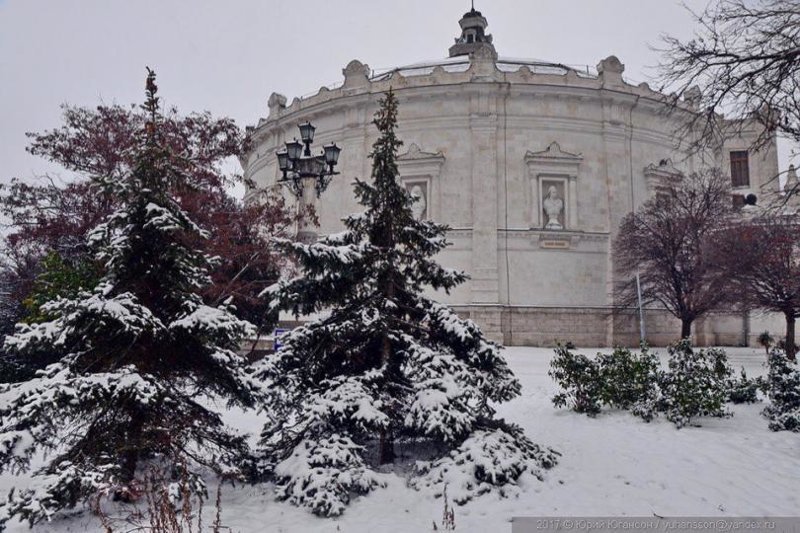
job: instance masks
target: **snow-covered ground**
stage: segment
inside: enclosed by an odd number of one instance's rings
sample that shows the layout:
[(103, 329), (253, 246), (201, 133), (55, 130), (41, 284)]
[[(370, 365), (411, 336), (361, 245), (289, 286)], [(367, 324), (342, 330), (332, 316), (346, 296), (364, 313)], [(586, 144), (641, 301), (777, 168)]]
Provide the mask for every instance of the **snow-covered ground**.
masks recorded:
[[(758, 414), (764, 404), (729, 406), (735, 416), (727, 419), (700, 419), (701, 427), (690, 427), (679, 430), (662, 418), (648, 424), (626, 412), (606, 412), (595, 418), (553, 408), (550, 399), (557, 389), (547, 373), (552, 350), (544, 348), (508, 348), (505, 355), (522, 384), (522, 397), (500, 407), (500, 415), (523, 426), (533, 441), (555, 448), (562, 454), (560, 462), (541, 482), (530, 476), (523, 476), (518, 497), (503, 499), (487, 495), (455, 509), (456, 531), (510, 533), (512, 516), (800, 516), (800, 435), (768, 430), (766, 420)], [(403, 479), (387, 473), (388, 486), (353, 502), (344, 515), (335, 519), (320, 519), (292, 505), (274, 501), (270, 486), (225, 487), (222, 497), (223, 522), (235, 532), (431, 532), (435, 521), (441, 530), (443, 503), (428, 493), (407, 488)], [(763, 375), (764, 350), (728, 349), (729, 359), (736, 372), (743, 365), (750, 376)], [(99, 524), (89, 513), (38, 528), (34, 531), (73, 532), (100, 531)], [(255, 432), (261, 427), (257, 416), (246, 414), (230, 415), (230, 424)], [(0, 480), (2, 487), (8, 487), (13, 478), (4, 475)], [(27, 531), (26, 526), (12, 525), (9, 531)]]

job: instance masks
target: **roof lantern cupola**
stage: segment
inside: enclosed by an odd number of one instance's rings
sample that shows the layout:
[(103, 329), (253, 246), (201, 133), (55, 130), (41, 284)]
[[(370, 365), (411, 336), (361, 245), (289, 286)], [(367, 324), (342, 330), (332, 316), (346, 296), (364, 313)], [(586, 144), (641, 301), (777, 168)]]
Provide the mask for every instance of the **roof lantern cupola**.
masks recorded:
[(478, 11), (476, 11), (473, 4), (472, 9), (463, 15), (459, 22), (462, 31), (461, 36), (455, 39), (455, 44), (449, 48), (449, 57), (468, 55), (482, 48), (488, 48), (494, 57), (498, 56), (492, 43), (492, 36), (485, 31), (488, 25), (486, 18)]

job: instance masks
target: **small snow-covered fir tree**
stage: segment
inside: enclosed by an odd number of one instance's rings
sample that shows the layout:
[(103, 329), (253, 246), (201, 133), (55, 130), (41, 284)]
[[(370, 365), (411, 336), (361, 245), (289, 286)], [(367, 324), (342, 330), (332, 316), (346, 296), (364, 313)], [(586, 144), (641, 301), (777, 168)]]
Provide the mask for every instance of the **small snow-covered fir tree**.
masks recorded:
[(105, 270), (93, 291), (82, 291), (74, 298), (53, 300), (40, 308), (49, 321), (31, 325), (19, 324), (15, 333), (6, 338), (6, 348), (22, 357), (44, 351), (62, 355), (30, 381), (0, 388), (0, 469), (15, 473), (30, 470), (35, 461), (46, 460), (33, 474), (33, 486), (11, 492), (0, 513), (0, 526), (12, 516), (35, 523), (102, 491), (128, 500), (136, 497), (144, 462), (177, 473), (191, 467), (191, 487), (202, 495), (201, 467), (231, 476), (239, 472), (249, 456), (245, 439), (224, 426), (220, 414), (201, 398), (206, 395), (245, 407), (254, 405), (260, 389), (244, 370), (244, 361), (236, 352), (240, 338), (252, 326), (231, 314), (227, 308), (205, 306), (198, 292), (206, 284), (209, 261), (195, 246), (207, 234), (188, 217), (168, 191), (191, 187), (184, 172), (194, 163), (191, 154), (174, 154), (160, 142), (158, 98), (154, 72), (148, 70), (146, 109), (151, 117), (139, 141), (136, 167), (122, 179), (99, 182), (103, 194), (116, 195), (121, 206), (87, 236)]
[(501, 493), (527, 469), (535, 474), (555, 463), (555, 453), (531, 442), (518, 427), (497, 419), (491, 403), (507, 401), (519, 394), (520, 386), (500, 354), (500, 347), (487, 339), (473, 322), (459, 318), (451, 309), (421, 295), (425, 286), (447, 291), (465, 280), (465, 274), (442, 267), (432, 258), (446, 246), (446, 226), (413, 218), (412, 198), (399, 182), (396, 158), (401, 141), (396, 137), (397, 98), (390, 90), (381, 101), (374, 122), (380, 134), (372, 150), (372, 183), (357, 180), (354, 192), (366, 211), (344, 219), (346, 230), (311, 244), (283, 241), (278, 245), (297, 258), (303, 276), (278, 284), (267, 291), (276, 308), (306, 314), (322, 312), (327, 317), (314, 320), (285, 334), (279, 352), (265, 361), (261, 373), (276, 394), (269, 404), (270, 419), (263, 432), (263, 470), (276, 480), (279, 496), (325, 517), (342, 513), (353, 494), (365, 493), (383, 484), (375, 466), (395, 460), (395, 442), (425, 443), (439, 452), (432, 462), (419, 462), (413, 486), (433, 486), (439, 495), (447, 482), (452, 498), (459, 503), (495, 488)]

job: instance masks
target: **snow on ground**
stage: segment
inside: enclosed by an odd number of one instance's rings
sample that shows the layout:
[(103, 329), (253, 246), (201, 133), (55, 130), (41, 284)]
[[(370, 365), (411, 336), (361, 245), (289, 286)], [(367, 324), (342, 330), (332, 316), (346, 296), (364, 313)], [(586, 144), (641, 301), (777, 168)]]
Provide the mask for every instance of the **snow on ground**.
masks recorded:
[[(701, 419), (702, 427), (689, 427), (679, 430), (666, 420), (658, 419), (648, 424), (626, 412), (605, 412), (595, 419), (551, 406), (550, 399), (557, 389), (546, 373), (553, 350), (544, 348), (507, 348), (506, 357), (522, 384), (522, 396), (500, 407), (500, 415), (523, 426), (533, 441), (555, 448), (563, 454), (560, 462), (542, 482), (524, 475), (517, 498), (504, 499), (486, 495), (464, 506), (455, 506), (456, 531), (510, 532), (512, 516), (795, 516), (800, 515), (800, 435), (767, 430), (767, 421), (759, 414), (764, 404), (730, 406), (735, 416), (727, 419)], [(234, 532), (430, 532), (435, 521), (441, 530), (443, 503), (429, 494), (408, 489), (403, 479), (387, 473), (388, 487), (356, 500), (340, 518), (323, 520), (291, 505), (275, 501), (270, 486), (226, 486), (223, 491), (223, 522)], [(764, 374), (765, 351), (752, 349), (727, 349), (731, 364), (737, 372), (742, 365), (751, 376)], [(100, 531), (98, 521), (86, 514), (39, 527), (35, 531), (69, 532)], [(257, 417), (247, 413), (231, 414), (229, 423), (256, 433), (261, 425)], [(26, 526), (11, 525), (9, 531), (27, 531)], [(2, 476), (0, 483), (6, 488), (13, 478)], [(580, 350), (591, 355), (596, 350)]]

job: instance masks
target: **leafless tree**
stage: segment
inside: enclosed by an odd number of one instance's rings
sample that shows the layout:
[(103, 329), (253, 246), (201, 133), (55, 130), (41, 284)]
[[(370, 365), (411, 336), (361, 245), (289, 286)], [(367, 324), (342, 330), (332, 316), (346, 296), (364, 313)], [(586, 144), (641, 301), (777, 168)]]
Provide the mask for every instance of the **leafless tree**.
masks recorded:
[(612, 248), (616, 271), (615, 300), (618, 307), (630, 307), (637, 303), (636, 273), (640, 278), (642, 297), (645, 303), (658, 303), (681, 321), (681, 338), (690, 337), (692, 323), (699, 317), (723, 305), (727, 301), (726, 282), (709, 252), (709, 240), (724, 224), (732, 209), (728, 180), (715, 170), (692, 175), (665, 185), (661, 192), (644, 203), (640, 209), (624, 218)]
[[(685, 42), (670, 36), (663, 36), (665, 45), (659, 70), (663, 90), (672, 90), (697, 104), (699, 110), (689, 126), (696, 134), (696, 148), (716, 145), (721, 138), (759, 125), (752, 149), (759, 149), (771, 142), (776, 133), (800, 144), (800, 2), (796, 0), (713, 0), (703, 12), (692, 12), (699, 27), (692, 38)], [(720, 111), (740, 120), (730, 121), (721, 120)]]
[(769, 213), (758, 217), (741, 221), (726, 228), (715, 237), (714, 244), (716, 260), (723, 270), (723, 275), (727, 278), (738, 297), (752, 308), (782, 313), (786, 321), (786, 351), (792, 358), (797, 351), (795, 337), (795, 323), (800, 314), (800, 220), (794, 215)]

